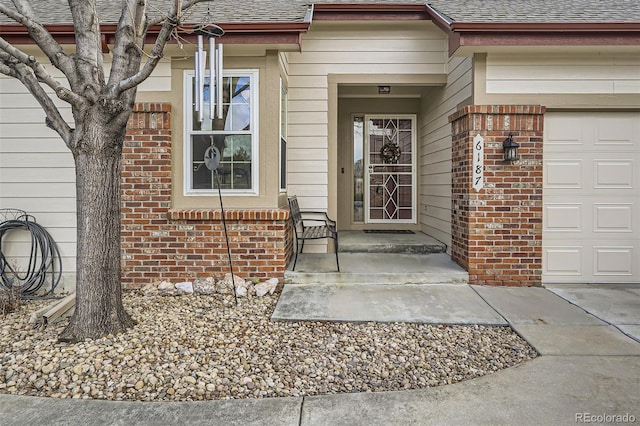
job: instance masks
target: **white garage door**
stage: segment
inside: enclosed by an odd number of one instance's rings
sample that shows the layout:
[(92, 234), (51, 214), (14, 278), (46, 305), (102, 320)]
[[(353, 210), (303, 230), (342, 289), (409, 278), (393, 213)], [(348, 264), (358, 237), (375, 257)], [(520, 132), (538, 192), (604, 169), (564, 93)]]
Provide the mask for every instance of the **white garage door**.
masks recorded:
[(545, 115), (543, 190), (543, 283), (565, 282), (610, 283), (640, 282), (640, 112), (552, 112)]

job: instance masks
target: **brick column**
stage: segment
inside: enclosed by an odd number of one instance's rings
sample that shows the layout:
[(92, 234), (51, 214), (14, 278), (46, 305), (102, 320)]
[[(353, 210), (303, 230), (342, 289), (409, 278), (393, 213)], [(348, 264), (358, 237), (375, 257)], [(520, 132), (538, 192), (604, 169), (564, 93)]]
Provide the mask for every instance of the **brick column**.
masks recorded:
[[(541, 281), (542, 231), (542, 151), (544, 107), (515, 105), (493, 106), (469, 105), (449, 117), (452, 128), (452, 259), (469, 271), (470, 284), (522, 286), (540, 285)], [(476, 192), (472, 187), (473, 139), (479, 134), (484, 138), (484, 188)], [(513, 134), (513, 140), (519, 144), (520, 159), (512, 164), (503, 160), (502, 143), (509, 135)]]
[[(229, 271), (227, 250), (220, 209), (198, 209), (184, 210), (171, 208), (171, 133), (170, 120), (171, 109), (169, 104), (140, 103), (136, 105), (128, 123), (128, 129), (123, 150), (121, 187), (122, 206), (121, 211), (122, 281), (125, 288), (137, 288), (158, 280), (189, 281), (199, 277), (219, 277)], [(246, 208), (225, 211), (235, 274), (244, 278), (282, 278), (292, 251), (291, 228), (288, 209)]]

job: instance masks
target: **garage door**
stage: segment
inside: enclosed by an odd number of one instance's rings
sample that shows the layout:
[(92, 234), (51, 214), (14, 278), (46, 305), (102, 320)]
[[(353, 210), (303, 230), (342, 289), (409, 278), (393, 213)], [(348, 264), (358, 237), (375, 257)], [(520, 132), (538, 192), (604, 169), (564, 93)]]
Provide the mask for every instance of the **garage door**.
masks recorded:
[(554, 112), (545, 114), (543, 213), (543, 282), (550, 283), (566, 282), (611, 283), (640, 282), (640, 112), (591, 113), (587, 112)]

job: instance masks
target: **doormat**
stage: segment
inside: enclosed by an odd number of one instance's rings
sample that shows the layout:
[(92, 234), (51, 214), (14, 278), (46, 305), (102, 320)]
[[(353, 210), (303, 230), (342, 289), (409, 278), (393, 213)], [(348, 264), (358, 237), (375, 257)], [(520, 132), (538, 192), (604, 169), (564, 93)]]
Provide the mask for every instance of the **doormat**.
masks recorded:
[(386, 229), (388, 230), (380, 229), (376, 229), (374, 230), (364, 230), (365, 233), (382, 234), (415, 234), (415, 232), (410, 230), (404, 230)]

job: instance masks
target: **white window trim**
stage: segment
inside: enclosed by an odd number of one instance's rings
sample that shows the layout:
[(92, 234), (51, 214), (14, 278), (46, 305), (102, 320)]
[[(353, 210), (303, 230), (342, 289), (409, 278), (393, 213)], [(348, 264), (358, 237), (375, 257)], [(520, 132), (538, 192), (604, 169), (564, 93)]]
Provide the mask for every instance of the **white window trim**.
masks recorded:
[[(232, 69), (223, 71), (223, 77), (234, 77), (249, 76), (251, 83), (251, 105), (252, 165), (251, 169), (252, 177), (252, 189), (245, 190), (221, 189), (224, 194), (230, 196), (259, 196), (259, 94), (259, 69)], [(191, 134), (207, 134), (209, 131), (190, 131), (193, 127), (190, 115), (192, 99), (192, 80), (194, 76), (194, 70), (185, 70), (183, 77), (183, 148), (184, 158), (183, 181), (183, 195), (188, 196), (211, 196), (217, 194), (217, 188), (209, 189), (192, 189), (191, 156)]]
[[(280, 110), (279, 119), (279, 138), (278, 142), (279, 150), (279, 168), (278, 172), (279, 180), (279, 189), (280, 193), (286, 193), (287, 191), (286, 185), (283, 185), (282, 178), (282, 146), (281, 142), (283, 138), (282, 131), (282, 111)], [(285, 86), (284, 81), (280, 76), (280, 84), (279, 105), (280, 109), (282, 108), (282, 103), (283, 89), (288, 93), (288, 87)], [(288, 96), (287, 98), (286, 112), (287, 120), (287, 128), (288, 126)], [(288, 128), (287, 130), (287, 134), (285, 138), (285, 143), (288, 143)], [(285, 175), (289, 171), (285, 170)]]

